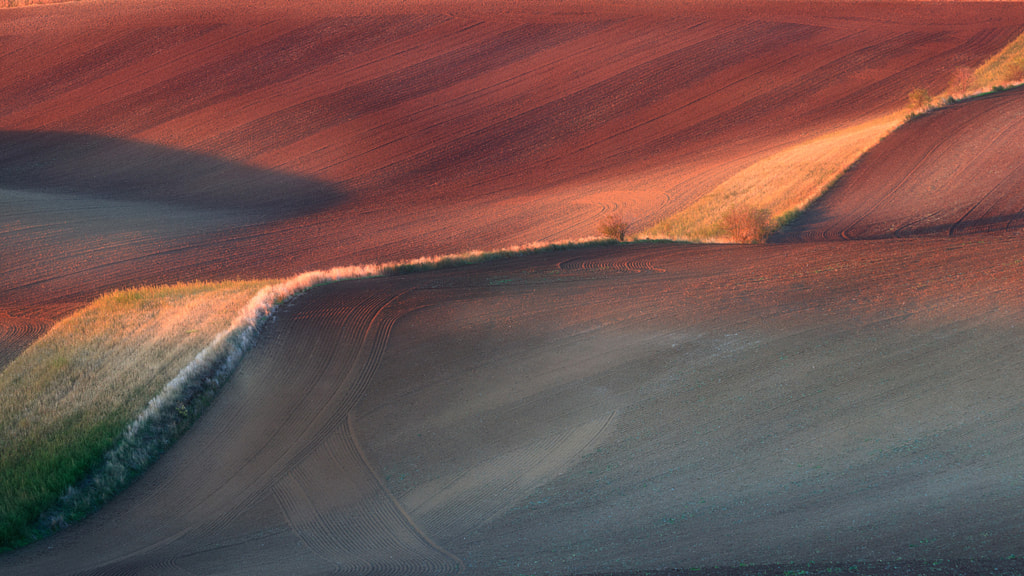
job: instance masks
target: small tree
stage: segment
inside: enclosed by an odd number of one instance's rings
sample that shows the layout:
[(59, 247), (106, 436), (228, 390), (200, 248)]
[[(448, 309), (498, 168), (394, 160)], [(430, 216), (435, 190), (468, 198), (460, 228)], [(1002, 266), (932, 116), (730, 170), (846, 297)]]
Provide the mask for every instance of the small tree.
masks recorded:
[(924, 88), (915, 88), (908, 93), (908, 106), (912, 112), (917, 112), (925, 109), (932, 103), (932, 97), (928, 90)]
[(750, 244), (765, 242), (771, 231), (771, 218), (768, 210), (755, 208), (744, 205), (733, 207), (724, 214), (722, 221), (722, 228), (735, 242)]
[(626, 222), (621, 215), (615, 214), (609, 216), (599, 225), (599, 230), (602, 235), (609, 238), (620, 241), (624, 241), (630, 227)]

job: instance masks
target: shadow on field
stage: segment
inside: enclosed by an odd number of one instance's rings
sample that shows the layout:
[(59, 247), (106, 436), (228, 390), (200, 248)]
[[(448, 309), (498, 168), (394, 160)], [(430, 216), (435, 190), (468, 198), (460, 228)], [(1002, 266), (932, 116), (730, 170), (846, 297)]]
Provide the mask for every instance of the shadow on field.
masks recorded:
[(100, 136), (55, 132), (0, 131), (0, 187), (58, 192), (111, 200), (160, 202), (189, 208), (242, 210), (267, 220), (292, 217), (321, 210), (342, 201), (346, 194), (338, 186), (306, 178), (253, 167), (209, 156), (150, 144)]

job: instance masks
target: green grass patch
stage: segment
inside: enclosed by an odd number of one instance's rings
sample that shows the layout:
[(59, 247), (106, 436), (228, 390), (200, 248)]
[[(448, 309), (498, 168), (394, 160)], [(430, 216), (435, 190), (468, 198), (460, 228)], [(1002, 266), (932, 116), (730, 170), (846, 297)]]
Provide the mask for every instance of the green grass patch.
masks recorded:
[(99, 465), (110, 448), (153, 397), (219, 333), (229, 328), (245, 305), (266, 282), (229, 282), (179, 285), (118, 291), (108, 294), (58, 323), (0, 373), (0, 547), (11, 547), (30, 541), (40, 529), (35, 524), (41, 513), (56, 504), (66, 490)]
[(556, 244), (540, 243), (494, 251), (477, 251), (391, 263), (342, 267), (299, 274), (285, 280), (183, 284), (116, 291), (102, 297), (57, 324), (0, 373), (0, 549), (22, 546), (87, 515), (122, 489), (192, 424), (249, 348), (260, 325), (281, 302), (313, 286), (344, 279), (401, 274), (459, 266), (533, 253), (615, 243), (604, 239)]

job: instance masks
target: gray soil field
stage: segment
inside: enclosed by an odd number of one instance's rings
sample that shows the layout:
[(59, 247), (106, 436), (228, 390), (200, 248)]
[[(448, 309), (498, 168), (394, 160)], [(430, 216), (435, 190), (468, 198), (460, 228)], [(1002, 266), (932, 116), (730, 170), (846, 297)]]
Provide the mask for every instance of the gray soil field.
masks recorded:
[[(1020, 165), (1024, 92), (1011, 90), (958, 104), (905, 125), (868, 154), (821, 201), (764, 245), (688, 245), (651, 242), (546, 252), (456, 268), (319, 286), (281, 308), (204, 416), (136, 483), (82, 523), (0, 559), (0, 575), (375, 574), (797, 574), (1024, 574), (1024, 423), (1020, 387), (1024, 364), (1024, 172)], [(0, 12), (0, 355), (2, 367), (58, 320), (109, 289), (148, 283), (285, 276), (312, 269), (587, 236), (607, 214), (627, 214), (639, 228), (684, 208), (738, 171), (796, 141), (901, 107), (911, 86), (943, 90), (953, 68), (978, 64), (1024, 30), (1023, 3), (639, 2), (410, 3), (257, 2), (243, 10), (229, 0), (86, 1)]]
[(1024, 315), (1017, 236), (972, 239), (735, 246), (636, 245), (555, 252), (457, 269), (326, 285), (298, 299), (279, 314), (204, 418), (128, 491), (91, 518), (51, 539), (0, 560), (5, 572), (21, 574), (272, 574), (363, 573), (578, 574), (726, 565), (1007, 558), (1019, 553), (1024, 456), (1018, 393)]

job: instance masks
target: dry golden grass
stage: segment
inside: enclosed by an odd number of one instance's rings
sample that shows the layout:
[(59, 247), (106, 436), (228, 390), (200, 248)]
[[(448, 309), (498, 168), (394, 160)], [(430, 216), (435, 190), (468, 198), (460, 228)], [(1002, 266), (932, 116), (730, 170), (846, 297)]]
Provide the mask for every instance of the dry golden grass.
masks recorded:
[(0, 373), (0, 461), (5, 462), (0, 473), (0, 546), (24, 539), (26, 524), (55, 502), (61, 491), (97, 464), (106, 450), (153, 397), (203, 350), (217, 334), (227, 329), (264, 282), (230, 282), (211, 284), (187, 284), (112, 292), (57, 324)]
[(945, 93), (954, 98), (963, 98), (970, 94), (973, 88), (974, 76), (974, 71), (966, 67), (958, 67), (953, 72), (951, 76), (949, 87)]
[(1005, 48), (985, 62), (974, 71), (970, 87), (972, 92), (985, 92), (999, 86), (1009, 86), (1024, 82), (1024, 33), (1008, 44)]
[(665, 237), (690, 241), (719, 242), (737, 241), (726, 228), (725, 215), (736, 209), (764, 210), (773, 224), (778, 223), (795, 211), (801, 211), (812, 201), (823, 193), (832, 182), (867, 150), (898, 126), (900, 119), (895, 115), (870, 120), (795, 144), (757, 162), (729, 178), (686, 209), (646, 231), (645, 237)]
[(5, 440), (4, 449), (9, 448), (9, 442), (36, 435), (56, 422), (84, 414), (108, 413), (127, 409), (133, 416), (218, 333), (228, 328), (239, 312), (265, 282), (227, 282), (220, 283), (189, 284), (118, 291), (108, 294), (59, 323), (15, 360), (0, 375), (0, 387), (6, 400), (0, 407), (0, 436)]
[(118, 291), (106, 295), (56, 325), (0, 373), (0, 525), (0, 549), (22, 545), (87, 514), (123, 488), (133, 476), (153, 461), (196, 417), (253, 342), (259, 326), (281, 302), (317, 284), (346, 279), (442, 268), (585, 244), (601, 244), (609, 240), (586, 239), (563, 244), (539, 243), (490, 252), (477, 251), (382, 264), (342, 267), (304, 273), (285, 280), (185, 284)]
[(52, 4), (72, 2), (77, 0), (0, 0), (0, 8), (12, 8), (36, 5)]
[(1024, 82), (1024, 33), (974, 71), (963, 69), (955, 70), (948, 91), (934, 98), (924, 89), (913, 89), (907, 96), (910, 114), (903, 116), (898, 112), (891, 115), (873, 118), (793, 145), (753, 164), (734, 175), (682, 211), (644, 231), (640, 236), (702, 242), (755, 242), (760, 240), (741, 239), (727, 229), (727, 215), (738, 210), (767, 212), (772, 230), (789, 221), (823, 193), (865, 152), (904, 122), (954, 98), (961, 98)]

